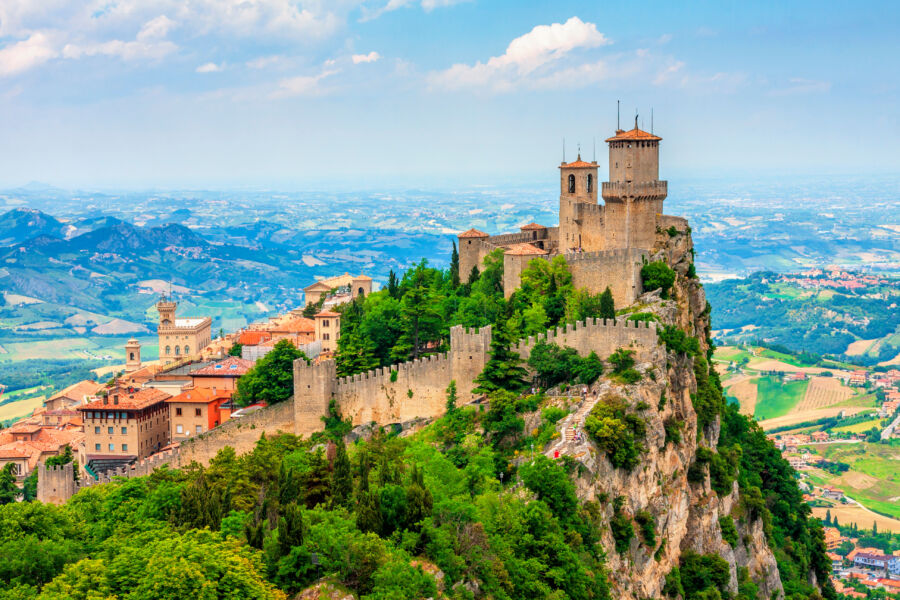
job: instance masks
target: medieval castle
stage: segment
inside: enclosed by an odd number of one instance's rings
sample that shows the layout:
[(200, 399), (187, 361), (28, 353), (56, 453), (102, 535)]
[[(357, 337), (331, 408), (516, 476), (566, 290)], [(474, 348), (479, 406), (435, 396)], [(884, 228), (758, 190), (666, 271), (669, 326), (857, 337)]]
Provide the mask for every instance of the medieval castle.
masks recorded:
[(629, 131), (617, 130), (614, 136), (605, 140), (609, 145), (609, 182), (602, 182), (601, 193), (605, 205), (598, 205), (598, 163), (582, 161), (580, 153), (575, 161), (560, 164), (559, 226), (547, 227), (533, 223), (523, 226), (520, 232), (491, 236), (474, 228), (459, 234), (460, 275), (465, 278), (475, 268), (480, 269), (486, 256), (497, 248), (504, 249), (504, 286), (507, 297), (520, 285), (520, 273), (532, 259), (564, 255), (572, 273), (574, 286), (598, 293), (610, 287), (617, 306), (629, 305), (640, 293), (640, 270), (642, 262), (652, 246), (662, 219), (663, 202), (667, 194), (667, 182), (659, 180), (659, 137), (638, 128)]
[[(671, 226), (686, 230), (686, 220), (662, 215), (663, 202), (667, 194), (667, 183), (658, 179), (660, 137), (637, 128), (627, 131), (619, 129), (608, 140), (610, 181), (601, 185), (604, 206), (597, 203), (598, 163), (581, 160), (560, 164), (560, 223), (556, 228), (530, 223), (516, 233), (492, 236), (474, 229), (459, 234), (459, 269), (463, 278), (474, 269), (480, 269), (486, 256), (497, 249), (503, 249), (504, 289), (507, 298), (519, 287), (521, 273), (531, 260), (564, 256), (576, 287), (599, 293), (610, 287), (617, 307), (631, 305), (642, 292), (640, 270), (657, 240), (658, 232)], [(489, 359), (490, 327), (468, 332), (459, 326), (451, 329), (450, 352), (338, 379), (334, 361), (326, 360), (310, 366), (301, 360), (294, 364), (294, 432), (307, 435), (320, 429), (330, 401), (334, 398), (342, 414), (356, 425), (370, 423), (386, 424), (442, 414), (446, 389), (451, 380), (456, 381), (461, 404), (473, 400), (474, 380)], [(590, 320), (554, 329), (539, 337), (575, 348), (583, 355), (593, 351), (604, 357), (621, 347), (630, 347), (641, 353), (658, 347), (655, 324)], [(526, 359), (536, 340), (532, 337), (519, 343), (515, 350)]]

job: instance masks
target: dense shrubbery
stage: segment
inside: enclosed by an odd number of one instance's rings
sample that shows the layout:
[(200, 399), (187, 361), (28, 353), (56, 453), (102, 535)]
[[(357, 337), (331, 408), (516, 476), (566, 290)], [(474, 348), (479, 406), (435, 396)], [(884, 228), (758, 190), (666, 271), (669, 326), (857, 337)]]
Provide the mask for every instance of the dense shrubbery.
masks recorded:
[(644, 265), (640, 273), (644, 291), (652, 291), (661, 288), (661, 298), (668, 298), (668, 293), (675, 281), (676, 273), (664, 261), (656, 261)]
[(543, 387), (548, 388), (566, 382), (586, 384), (591, 385), (603, 372), (603, 364), (599, 357), (593, 351), (586, 357), (581, 357), (574, 348), (566, 347), (562, 348), (556, 344), (539, 340), (532, 349), (528, 362), (528, 366), (535, 371), (538, 381)]
[(640, 416), (629, 411), (629, 405), (621, 398), (609, 395), (600, 399), (586, 418), (584, 428), (605, 453), (614, 467), (630, 470), (637, 466), (640, 456), (645, 450), (646, 423)]

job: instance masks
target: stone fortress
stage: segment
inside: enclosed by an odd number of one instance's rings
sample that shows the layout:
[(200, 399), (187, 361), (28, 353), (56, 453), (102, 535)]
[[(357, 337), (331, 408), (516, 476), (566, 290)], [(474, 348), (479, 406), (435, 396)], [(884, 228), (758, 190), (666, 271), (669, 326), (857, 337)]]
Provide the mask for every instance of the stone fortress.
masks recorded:
[[(498, 249), (503, 249), (505, 294), (508, 298), (519, 286), (521, 273), (531, 260), (564, 256), (572, 274), (574, 287), (599, 293), (610, 287), (617, 307), (631, 305), (642, 292), (640, 269), (649, 258), (660, 232), (672, 226), (683, 231), (687, 226), (683, 218), (663, 216), (662, 210), (667, 191), (666, 182), (658, 179), (660, 137), (637, 128), (637, 118), (634, 130), (619, 130), (608, 139), (610, 180), (600, 187), (604, 205), (598, 205), (598, 162), (577, 161), (560, 164), (560, 222), (558, 227), (546, 227), (533, 223), (522, 227), (520, 233), (491, 236), (473, 229), (459, 234), (460, 273), (463, 278), (475, 268), (482, 267), (485, 256)], [(439, 416), (445, 408), (445, 391), (451, 380), (457, 383), (459, 403), (474, 401), (474, 380), (489, 360), (490, 326), (470, 332), (459, 326), (451, 328), (449, 352), (338, 379), (333, 359), (310, 365), (300, 359), (294, 363), (294, 433), (306, 435), (322, 429), (330, 401), (334, 399), (342, 415), (351, 418), (354, 425), (373, 423), (386, 424)], [(583, 356), (593, 351), (604, 358), (622, 346), (634, 349), (639, 357), (658, 348), (655, 324), (591, 319), (551, 330), (538, 337), (577, 349)], [(537, 339), (522, 340), (514, 349), (526, 360)]]
[(159, 315), (158, 333), (159, 345), (159, 356), (160, 364), (164, 365), (199, 355), (202, 349), (209, 345), (211, 341), (211, 328), (212, 322), (210, 317), (186, 318), (176, 318), (177, 303), (169, 296), (163, 295), (156, 305)]
[(634, 129), (627, 131), (619, 129), (606, 141), (609, 145), (609, 182), (603, 182), (600, 191), (605, 205), (598, 205), (598, 162), (584, 162), (579, 154), (576, 160), (559, 166), (560, 178), (559, 223), (558, 227), (547, 227), (533, 223), (523, 226), (520, 232), (491, 236), (474, 228), (459, 234), (459, 261), (461, 278), (466, 279), (474, 267), (481, 269), (485, 256), (501, 248), (504, 253), (504, 288), (507, 298), (520, 285), (520, 273), (533, 258), (551, 259), (558, 255), (564, 255), (572, 273), (574, 286), (597, 294), (610, 287), (617, 306), (629, 305), (640, 295), (640, 269), (653, 244), (658, 230), (667, 219), (662, 214), (664, 200), (667, 195), (667, 181), (659, 181), (659, 143), (662, 138), (638, 128), (636, 116)]

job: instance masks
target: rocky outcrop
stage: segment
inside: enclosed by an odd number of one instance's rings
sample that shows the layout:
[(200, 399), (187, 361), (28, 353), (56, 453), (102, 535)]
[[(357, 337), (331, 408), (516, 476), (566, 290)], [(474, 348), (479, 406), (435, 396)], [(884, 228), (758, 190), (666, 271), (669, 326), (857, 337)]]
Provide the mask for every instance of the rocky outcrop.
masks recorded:
[[(774, 556), (767, 543), (761, 521), (744, 519), (737, 484), (731, 493), (720, 497), (711, 487), (708, 474), (703, 482), (691, 483), (687, 475), (701, 445), (715, 450), (719, 435), (718, 419), (699, 432), (691, 395), (698, 390), (691, 357), (669, 353), (661, 346), (636, 368), (643, 374), (640, 382), (628, 386), (603, 377), (595, 386), (599, 397), (614, 395), (624, 399), (646, 423), (646, 448), (637, 467), (630, 471), (612, 466), (605, 453), (586, 436), (568, 441), (564, 434), (546, 450), (549, 455), (565, 453), (585, 465), (575, 485), (582, 500), (599, 500), (608, 522), (614, 517), (614, 498), (622, 497), (621, 513), (632, 518), (640, 511), (648, 511), (656, 522), (656, 543), (650, 546), (640, 536), (638, 523), (634, 524), (635, 533), (626, 552), (617, 553), (611, 529), (603, 532), (613, 598), (661, 598), (665, 578), (685, 551), (719, 554), (731, 565), (731, 592), (737, 592), (739, 569), (744, 567), (759, 588), (761, 597), (778, 599), (784, 596)], [(673, 235), (661, 230), (652, 260), (663, 260), (678, 274), (668, 299), (661, 298), (658, 290), (642, 295), (631, 311), (653, 313), (663, 325), (675, 325), (700, 341), (705, 352), (709, 318), (703, 289), (693, 274), (692, 242), (686, 223)], [(738, 534), (733, 546), (721, 536), (720, 517), (734, 518)], [(666, 424), (680, 423), (680, 441), (666, 440)], [(584, 425), (571, 418), (560, 424), (561, 435), (565, 428)]]

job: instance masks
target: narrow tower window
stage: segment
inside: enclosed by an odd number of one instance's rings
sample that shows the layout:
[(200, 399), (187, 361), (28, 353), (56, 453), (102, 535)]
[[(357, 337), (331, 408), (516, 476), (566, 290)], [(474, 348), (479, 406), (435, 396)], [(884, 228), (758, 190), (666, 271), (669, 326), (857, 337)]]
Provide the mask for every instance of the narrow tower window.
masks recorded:
[(593, 178), (592, 174), (588, 174), (587, 177), (587, 191), (589, 194), (593, 192)]
[(575, 178), (574, 174), (570, 174), (568, 177), (568, 193), (573, 194), (575, 193)]

